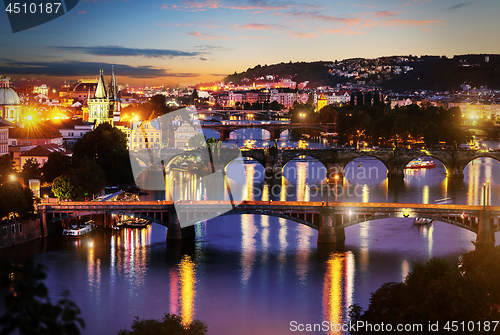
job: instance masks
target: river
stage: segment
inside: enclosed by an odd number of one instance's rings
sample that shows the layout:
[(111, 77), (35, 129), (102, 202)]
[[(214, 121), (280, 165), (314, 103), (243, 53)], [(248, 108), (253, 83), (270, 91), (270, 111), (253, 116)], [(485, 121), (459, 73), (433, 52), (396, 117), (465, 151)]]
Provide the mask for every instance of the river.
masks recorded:
[[(5, 252), (19, 258), (30, 254), (49, 268), (46, 283), (53, 301), (60, 298), (66, 289), (70, 291), (70, 297), (81, 308), (86, 327), (82, 334), (116, 334), (119, 329), (130, 328), (135, 315), (141, 318), (159, 318), (165, 313), (177, 313), (185, 323), (198, 319), (207, 323), (210, 335), (291, 334), (290, 321), (305, 324), (327, 321), (335, 324), (345, 322), (349, 304), (357, 303), (366, 309), (371, 294), (385, 282), (403, 280), (414, 262), (424, 262), (433, 257), (442, 257), (455, 264), (462, 253), (473, 250), (474, 233), (439, 221), (425, 227), (414, 226), (411, 218), (384, 219), (363, 223), (347, 228), (344, 248), (337, 251), (317, 249), (317, 231), (306, 226), (279, 218), (255, 215), (219, 216), (196, 225), (196, 242), (190, 245), (165, 242), (166, 228), (155, 223), (144, 229), (125, 229), (115, 232), (101, 230), (91, 236), (75, 241), (55, 237), (14, 247)], [(457, 204), (480, 204), (483, 181), (491, 180), (491, 205), (499, 205), (497, 185), (500, 180), (500, 163), (484, 157), (466, 166), (464, 183), (449, 183), (444, 174), (444, 168), (437, 160), (435, 169), (407, 170), (404, 182), (395, 186), (389, 185), (382, 162), (370, 159), (352, 161), (347, 167), (359, 173), (361, 167), (372, 168), (373, 174), (368, 177), (357, 174), (346, 175), (346, 184), (358, 190), (350, 195), (339, 195), (339, 201), (432, 203), (436, 200), (449, 197)], [(266, 193), (262, 165), (245, 163), (245, 176), (234, 176), (229, 168), (228, 178), (245, 178), (245, 187), (238, 191), (246, 199), (326, 200), (315, 191), (322, 179), (320, 162), (292, 161), (285, 168), (285, 183), (290, 185), (289, 195)], [(159, 197), (154, 192), (149, 197)], [(334, 331), (327, 334), (342, 334)], [(198, 186), (192, 188), (196, 194)]]

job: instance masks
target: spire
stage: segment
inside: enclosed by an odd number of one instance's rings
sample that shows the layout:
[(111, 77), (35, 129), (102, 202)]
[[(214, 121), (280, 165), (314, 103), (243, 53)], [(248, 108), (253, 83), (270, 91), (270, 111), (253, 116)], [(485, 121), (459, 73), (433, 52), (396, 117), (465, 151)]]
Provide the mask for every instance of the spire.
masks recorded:
[(112, 65), (112, 97), (115, 102), (118, 98), (117, 93), (117, 87), (114, 72), (114, 65)]
[(95, 98), (107, 98), (103, 75), (103, 71), (101, 68), (100, 72), (100, 76), (98, 80), (97, 88), (95, 94)]

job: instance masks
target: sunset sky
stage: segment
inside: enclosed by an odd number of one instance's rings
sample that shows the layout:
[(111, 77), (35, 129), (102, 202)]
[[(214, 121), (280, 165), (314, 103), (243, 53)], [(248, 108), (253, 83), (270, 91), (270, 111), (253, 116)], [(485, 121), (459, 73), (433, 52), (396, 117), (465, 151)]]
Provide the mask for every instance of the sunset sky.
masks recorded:
[(372, 58), (393, 55), (448, 55), (478, 53), (500, 53), (500, 19), (500, 0), (459, 1), (449, 0), (358, 0), (328, 1), (318, 0), (307, 2), (283, 0), (260, 1), (256, 0), (230, 1), (219, 0), (195, 1), (169, 0), (165, 1), (133, 0), (126, 1), (110, 0), (106, 1), (89, 0), (81, 2), (65, 15), (38, 27), (13, 34), (6, 13), (0, 14), (0, 74), (46, 76), (60, 80), (97, 76), (100, 68), (104, 68), (105, 75), (109, 75), (113, 63), (120, 83), (135, 85), (178, 84), (182, 85), (222, 79), (226, 75), (258, 65), (300, 61), (331, 60), (358, 57)]

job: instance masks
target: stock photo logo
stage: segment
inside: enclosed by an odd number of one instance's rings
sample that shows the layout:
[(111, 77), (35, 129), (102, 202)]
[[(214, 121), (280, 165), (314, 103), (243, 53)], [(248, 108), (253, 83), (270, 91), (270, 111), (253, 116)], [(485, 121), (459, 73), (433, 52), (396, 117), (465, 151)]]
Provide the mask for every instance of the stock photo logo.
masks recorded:
[(48, 0), (16, 1), (4, 0), (5, 7), (13, 33), (23, 31), (43, 24), (53, 20), (65, 14), (74, 8), (79, 2), (79, 0)]
[[(177, 212), (182, 212), (182, 202), (193, 200), (215, 201), (219, 204), (217, 213), (204, 216), (203, 220), (214, 218), (231, 210), (241, 203), (243, 195), (239, 191), (245, 183), (245, 172), (241, 152), (238, 147), (224, 145), (219, 141), (206, 140), (195, 108), (188, 107), (161, 116), (146, 122), (138, 122), (132, 126), (131, 138), (135, 138), (129, 149), (129, 154), (134, 178), (138, 187), (147, 191), (160, 191), (165, 192), (165, 199), (173, 201)], [(195, 224), (186, 217), (179, 216), (179, 223), (182, 228)], [(224, 169), (231, 163), (231, 173), (239, 178), (229, 179)], [(161, 132), (163, 140), (159, 142), (159, 137), (152, 134)], [(172, 176), (172, 170), (177, 177)], [(195, 144), (193, 139), (198, 139)]]

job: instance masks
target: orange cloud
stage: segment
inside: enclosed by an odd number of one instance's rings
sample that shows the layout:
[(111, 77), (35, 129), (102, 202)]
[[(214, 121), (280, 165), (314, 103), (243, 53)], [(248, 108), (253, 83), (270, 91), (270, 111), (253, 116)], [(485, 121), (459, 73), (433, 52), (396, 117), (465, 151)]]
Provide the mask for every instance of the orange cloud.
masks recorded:
[(398, 12), (388, 11), (375, 11), (377, 12), (373, 12), (372, 16), (375, 17), (392, 17), (396, 15), (397, 13)]
[(291, 36), (294, 38), (313, 38), (317, 36), (319, 34), (315, 33), (304, 33), (294, 32), (290, 32)]
[(215, 36), (207, 34), (203, 34), (198, 31), (194, 31), (192, 32), (186, 33), (191, 36), (206, 40), (213, 40), (220, 39), (227, 40), (230, 38), (228, 37), (223, 37)]
[(233, 25), (234, 28), (238, 30), (244, 29), (245, 30), (274, 30), (280, 28), (281, 28), (281, 26), (273, 24), (269, 24), (251, 23), (253, 24), (249, 24), (243, 25), (241, 26), (237, 24)]
[(382, 25), (387, 26), (408, 26), (425, 27), (431, 25), (444, 25), (446, 24), (442, 21), (438, 20), (423, 20), (403, 19), (394, 19), (390, 20), (382, 20), (380, 21)]

